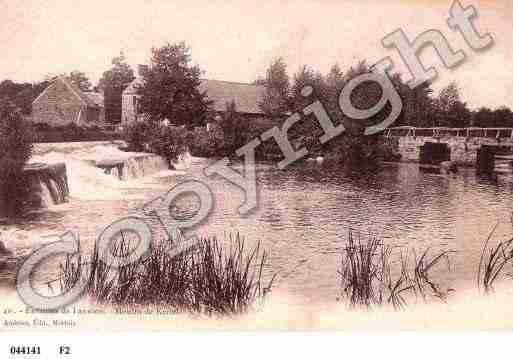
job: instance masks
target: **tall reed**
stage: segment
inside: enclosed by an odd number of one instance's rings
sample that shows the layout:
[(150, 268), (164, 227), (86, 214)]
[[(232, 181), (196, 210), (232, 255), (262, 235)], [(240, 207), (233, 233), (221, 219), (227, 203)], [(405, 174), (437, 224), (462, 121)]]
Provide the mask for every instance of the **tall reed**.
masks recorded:
[[(203, 238), (193, 247), (177, 255), (173, 254), (174, 245), (169, 242), (161, 242), (155, 245), (147, 255), (136, 262), (119, 268), (114, 268), (101, 260), (97, 246), (88, 261), (81, 251), (78, 255), (66, 257), (65, 262), (61, 264), (61, 290), (65, 291), (72, 287), (83, 271), (87, 270), (87, 284), (85, 294), (99, 302), (118, 305), (153, 305), (169, 307), (178, 312), (190, 312), (214, 314), (235, 314), (244, 312), (265, 298), (271, 289), (275, 276), (264, 284), (262, 274), (268, 260), (267, 254), (258, 244), (246, 253), (244, 240), (238, 234), (234, 237), (230, 236), (226, 248), (215, 238)], [(122, 233), (112, 249), (114, 255), (118, 256), (130, 254), (132, 242)]]
[(411, 298), (427, 300), (428, 295), (432, 295), (444, 301), (451, 289), (443, 289), (441, 285), (435, 282), (431, 275), (431, 271), (444, 259), (449, 263), (449, 251), (442, 251), (433, 257), (429, 257), (429, 249), (425, 250), (419, 258), (413, 250), (413, 256), (410, 250), (402, 251), (390, 245), (386, 244), (374, 237), (368, 237), (364, 238), (350, 229), (347, 242), (342, 251), (339, 273), (341, 286), (342, 296), (348, 303), (350, 307), (368, 307), (381, 306), (387, 304), (391, 305), (396, 309), (401, 309), (407, 306)]
[(482, 250), (477, 275), (477, 284), (478, 290), (483, 291), (486, 295), (494, 291), (494, 284), (499, 278), (503, 277), (505, 268), (513, 263), (513, 239), (502, 241), (489, 248), (488, 249), (489, 243), (495, 232), (498, 226), (498, 222), (491, 231), (486, 240)]

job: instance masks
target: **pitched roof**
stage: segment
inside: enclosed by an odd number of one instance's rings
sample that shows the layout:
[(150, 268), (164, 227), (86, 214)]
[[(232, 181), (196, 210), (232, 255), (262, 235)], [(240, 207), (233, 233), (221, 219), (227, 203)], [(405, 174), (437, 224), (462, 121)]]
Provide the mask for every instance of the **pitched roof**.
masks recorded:
[[(259, 107), (259, 103), (262, 99), (265, 91), (265, 87), (261, 85), (214, 80), (202, 79), (198, 90), (206, 93), (209, 100), (213, 101), (213, 110), (221, 112), (226, 111), (226, 103), (234, 101), (238, 112), (252, 114), (263, 114)], [(143, 83), (143, 79), (139, 77), (128, 86), (123, 93), (125, 95), (136, 94), (136, 88)]]
[(265, 91), (265, 87), (260, 85), (213, 80), (202, 80), (199, 88), (201, 92), (206, 92), (208, 99), (214, 102), (213, 107), (215, 111), (226, 111), (226, 103), (234, 101), (238, 112), (253, 114), (262, 114), (259, 104), (263, 97)]
[(86, 93), (82, 91), (76, 86), (75, 86), (69, 78), (62, 76), (61, 76), (57, 79), (59, 79), (72, 89), (72, 93), (73, 92), (80, 97), (87, 106), (93, 107), (97, 107), (99, 105), (91, 98), (94, 98), (94, 96), (89, 97)]
[(42, 96), (56, 81), (60, 81), (65, 84), (68, 88), (76, 97), (80, 99), (82, 103), (89, 107), (99, 107), (97, 106), (103, 107), (103, 95), (98, 93), (90, 92), (84, 92), (82, 91), (70, 81), (67, 77), (63, 76), (59, 76), (50, 83), (47, 87), (33, 102), (34, 103), (38, 101)]

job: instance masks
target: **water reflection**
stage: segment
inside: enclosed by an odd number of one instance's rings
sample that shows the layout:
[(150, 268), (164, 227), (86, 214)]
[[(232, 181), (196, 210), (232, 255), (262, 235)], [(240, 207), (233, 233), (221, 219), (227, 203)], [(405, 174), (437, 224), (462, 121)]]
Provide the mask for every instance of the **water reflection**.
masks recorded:
[[(348, 173), (325, 167), (309, 164), (304, 167), (294, 167), (282, 172), (269, 165), (257, 165), (260, 206), (249, 215), (242, 218), (236, 210), (244, 200), (243, 191), (221, 178), (202, 179), (211, 187), (216, 199), (215, 209), (204, 225), (197, 229), (199, 234), (216, 235), (220, 238), (239, 231), (249, 242), (261, 241), (264, 248), (270, 251), (270, 263), (266, 270), (268, 276), (280, 272), (276, 290), (289, 293), (310, 302), (330, 302), (335, 300), (338, 294), (337, 270), (340, 253), (350, 228), (360, 231), (364, 234), (376, 235), (394, 245), (416, 248), (419, 252), (427, 248), (442, 248), (456, 251), (451, 262), (451, 272), (447, 278), (455, 288), (472, 286), (483, 242), (492, 226), (498, 221), (497, 240), (512, 236), (510, 213), (513, 203), (512, 184), (476, 176), (473, 170), (463, 170), (457, 175), (444, 176), (420, 173), (416, 164), (389, 164), (383, 171), (375, 173)], [(77, 231), (85, 242), (91, 244), (106, 225), (124, 216), (183, 180), (201, 177), (202, 167), (198, 165), (185, 172), (158, 175), (135, 184), (128, 183), (118, 188), (127, 198), (96, 201), (72, 199), (70, 203), (46, 212), (34, 214), (15, 223), (3, 223), (6, 228), (28, 231), (34, 237), (71, 230)], [(131, 199), (135, 193), (142, 199)]]

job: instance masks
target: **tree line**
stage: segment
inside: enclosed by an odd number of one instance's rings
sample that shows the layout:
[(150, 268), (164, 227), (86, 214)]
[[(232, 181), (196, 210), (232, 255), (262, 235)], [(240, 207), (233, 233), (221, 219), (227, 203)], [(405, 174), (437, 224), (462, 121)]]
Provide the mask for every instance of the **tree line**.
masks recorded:
[[(148, 69), (143, 75), (147, 83), (139, 89), (142, 98), (140, 109), (154, 118), (161, 120), (165, 118), (173, 123), (197, 126), (205, 123), (209, 108), (209, 104), (205, 94), (200, 93), (198, 89), (202, 72), (199, 66), (191, 64), (191, 57), (189, 49), (183, 41), (152, 49), (152, 55)], [(315, 96), (323, 102), (331, 116), (342, 121), (350, 122), (338, 108), (338, 94), (349, 81), (363, 73), (370, 72), (370, 68), (363, 60), (344, 71), (338, 64), (334, 64), (325, 75), (308, 65), (304, 66), (290, 77), (287, 71), (287, 65), (281, 57), (272, 61), (264, 76), (255, 80), (254, 84), (264, 85), (266, 89), (264, 97), (259, 105), (263, 112), (272, 117), (295, 112), (304, 107), (307, 100), (301, 94), (301, 89), (306, 85), (310, 85), (314, 88)], [(485, 107), (471, 111), (461, 98), (460, 90), (455, 82), (450, 83), (435, 96), (431, 84), (427, 83), (411, 90), (398, 75), (393, 75), (392, 81), (403, 102), (403, 111), (393, 126), (436, 127), (513, 127), (513, 112), (506, 105), (496, 109)], [(112, 59), (110, 68), (105, 71), (98, 83), (94, 86), (85, 73), (77, 70), (65, 74), (80, 90), (102, 92), (104, 96), (107, 123), (120, 123), (122, 108), (122, 93), (135, 78), (134, 71), (126, 61), (122, 52)], [(7, 99), (14, 103), (24, 115), (31, 115), (31, 104), (56, 76), (49, 75), (43, 80), (36, 83), (17, 83), (11, 80), (0, 81), (0, 98)], [(376, 84), (365, 83), (355, 90), (352, 99), (356, 107), (370, 107), (379, 100), (380, 90)]]
[[(483, 107), (476, 110), (470, 110), (466, 102), (461, 99), (460, 90), (456, 82), (452, 82), (444, 88), (435, 97), (431, 83), (426, 83), (412, 90), (402, 79), (400, 75), (394, 74), (391, 79), (403, 103), (403, 111), (393, 126), (434, 127), (513, 127), (513, 113), (510, 108), (504, 106), (494, 109)], [(290, 77), (287, 71), (287, 65), (281, 57), (272, 61), (268, 69), (265, 77), (258, 78), (253, 84), (266, 85), (266, 92), (260, 108), (269, 115), (300, 111), (306, 104), (306, 100), (301, 94), (301, 89), (306, 85), (313, 86), (316, 97), (325, 105), (331, 117), (348, 123), (352, 123), (340, 110), (338, 104), (338, 96), (347, 83), (361, 74), (371, 72), (370, 68), (365, 61), (361, 61), (344, 72), (338, 64), (334, 64), (326, 74), (321, 73), (310, 66), (304, 66)], [(365, 83), (355, 90), (352, 97), (353, 104), (358, 108), (370, 108), (379, 100), (381, 93), (376, 84)]]

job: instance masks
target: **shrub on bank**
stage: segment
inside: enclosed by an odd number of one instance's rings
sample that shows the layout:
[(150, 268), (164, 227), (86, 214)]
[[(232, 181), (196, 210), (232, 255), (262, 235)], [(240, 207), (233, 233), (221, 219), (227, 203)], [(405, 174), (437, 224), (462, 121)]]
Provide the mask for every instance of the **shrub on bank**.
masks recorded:
[(166, 126), (144, 121), (131, 124), (126, 128), (123, 136), (128, 146), (127, 150), (138, 152), (152, 152), (167, 159), (170, 165), (175, 160), (183, 153), (187, 151), (188, 144), (196, 140), (192, 136), (184, 127)]
[(149, 139), (151, 135), (151, 124), (145, 121), (136, 122), (127, 126), (124, 131), (123, 135), (124, 139), (128, 146), (127, 150), (131, 151), (140, 152), (147, 151)]
[(167, 160), (170, 166), (172, 166), (172, 162), (176, 160), (179, 156), (187, 151), (187, 143), (191, 140), (189, 136), (188, 132), (185, 128), (169, 126), (154, 126), (150, 132), (149, 131), (150, 137), (148, 142), (150, 151), (163, 157)]
[(394, 147), (393, 145), (387, 143), (380, 135), (366, 136), (356, 136), (349, 134), (345, 134), (334, 139), (332, 143), (328, 143), (323, 149), (324, 156), (326, 157), (327, 163), (349, 169), (355, 170), (373, 168), (378, 168), (384, 162), (400, 161), (401, 156)]
[(27, 198), (29, 185), (23, 171), (25, 165), (32, 155), (33, 143), (33, 133), (30, 124), (21, 114), (21, 113), (10, 100), (2, 99), (0, 102), (0, 202), (0, 211), (4, 215), (10, 215), (17, 214), (22, 211)]
[(221, 141), (214, 136), (204, 128), (196, 128), (192, 136), (193, 140), (189, 142), (189, 148), (191, 155), (198, 157), (212, 158), (219, 157), (225, 155)]

